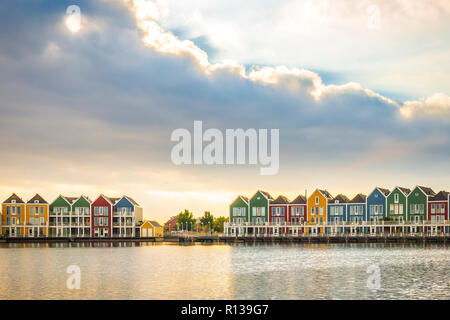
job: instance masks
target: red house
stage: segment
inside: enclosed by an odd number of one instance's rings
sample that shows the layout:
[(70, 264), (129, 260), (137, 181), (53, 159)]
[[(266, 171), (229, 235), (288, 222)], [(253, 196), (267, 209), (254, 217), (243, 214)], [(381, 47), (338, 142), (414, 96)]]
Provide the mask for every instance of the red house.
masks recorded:
[[(449, 220), (449, 192), (441, 191), (434, 196), (429, 198), (428, 205), (428, 221), (435, 222), (442, 222), (442, 220)], [(444, 230), (439, 230), (442, 228), (437, 226), (437, 230), (432, 231), (439, 232), (444, 232)]]
[(172, 216), (164, 225), (164, 229), (169, 232), (177, 230), (177, 220), (178, 216)]
[(293, 224), (298, 224), (302, 223), (307, 220), (307, 200), (305, 196), (301, 195), (300, 195), (292, 201), (289, 206), (289, 221)]
[(112, 237), (112, 223), (113, 207), (116, 201), (121, 198), (113, 198), (101, 195), (91, 204), (91, 237)]
[(288, 199), (284, 196), (281, 195), (274, 200), (270, 200), (269, 205), (269, 221), (273, 224), (283, 224), (288, 221), (289, 217), (288, 216), (288, 211), (290, 200)]

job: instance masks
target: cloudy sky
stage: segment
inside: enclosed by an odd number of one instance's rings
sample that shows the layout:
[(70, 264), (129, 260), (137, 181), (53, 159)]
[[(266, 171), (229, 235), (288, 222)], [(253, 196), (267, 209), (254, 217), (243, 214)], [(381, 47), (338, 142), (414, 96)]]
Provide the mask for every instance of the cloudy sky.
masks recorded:
[[(318, 187), (327, 189), (333, 194), (344, 193), (351, 197), (360, 192), (368, 193), (376, 186), (385, 187), (427, 185), (436, 190), (450, 189), (450, 6), (448, 1), (364, 0), (357, 1), (337, 0), (312, 1), (307, 0), (147, 1), (130, 0), (90, 1), (6, 1), (0, 2), (0, 197), (5, 200), (12, 191), (27, 199), (37, 192), (50, 201), (60, 195), (129, 195), (142, 205), (146, 216), (162, 222), (186, 207), (198, 215), (209, 209), (214, 215), (226, 215), (229, 202), (239, 194), (250, 196), (258, 189), (293, 198), (300, 193), (311, 192)], [(260, 176), (259, 166), (173, 165), (170, 156), (174, 142), (169, 141), (172, 131), (178, 128), (192, 129), (194, 120), (202, 120), (204, 128), (280, 129), (280, 169), (276, 176)], [(81, 22), (79, 31), (68, 28), (66, 10), (70, 4), (81, 8)]]

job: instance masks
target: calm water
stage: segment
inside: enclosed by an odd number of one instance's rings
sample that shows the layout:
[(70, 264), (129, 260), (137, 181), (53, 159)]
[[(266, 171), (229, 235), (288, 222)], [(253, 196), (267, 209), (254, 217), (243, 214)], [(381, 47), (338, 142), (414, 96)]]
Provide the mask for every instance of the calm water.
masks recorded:
[[(450, 250), (444, 246), (336, 244), (324, 245), (197, 245), (185, 246), (166, 244), (134, 244), (116, 243), (112, 244), (97, 244), (93, 247), (87, 244), (6, 244), (0, 245), (0, 299), (450, 299)], [(69, 276), (66, 272), (68, 265), (78, 265), (81, 271), (81, 290), (67, 290), (66, 281)], [(372, 265), (380, 270), (380, 290), (369, 289), (367, 283), (368, 277), (367, 268)]]

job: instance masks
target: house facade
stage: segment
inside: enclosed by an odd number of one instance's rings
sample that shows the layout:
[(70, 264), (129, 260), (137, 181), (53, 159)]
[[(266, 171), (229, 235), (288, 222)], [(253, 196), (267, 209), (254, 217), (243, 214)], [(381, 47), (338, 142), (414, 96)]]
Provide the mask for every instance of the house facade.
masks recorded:
[(101, 195), (91, 204), (91, 237), (112, 237), (112, 215), (113, 209), (115, 202), (120, 198), (113, 198)]
[(25, 217), (25, 202), (19, 197), (14, 192), (11, 196), (2, 203), (1, 231), (2, 234), (9, 237), (22, 237), (26, 236), (25, 229), (26, 220)]
[(250, 212), (249, 213), (249, 222), (256, 223), (256, 224), (260, 223), (264, 223), (269, 221), (269, 202), (273, 199), (270, 194), (264, 191), (258, 190), (249, 201)]
[(136, 201), (134, 201), (131, 197), (123, 196), (122, 198), (118, 199), (115, 203), (113, 207), (113, 215), (112, 219), (113, 233), (112, 232), (113, 237), (135, 237), (135, 226), (143, 223), (143, 210)]
[(230, 209), (230, 219), (229, 219), (231, 223), (244, 223), (249, 221), (249, 202), (248, 198), (245, 197), (240, 195), (232, 202), (229, 209)]
[(340, 194), (333, 198), (334, 199), (329, 199), (328, 202), (328, 206), (327, 221), (333, 223), (340, 223), (347, 220), (347, 205), (350, 200), (344, 195)]
[(387, 215), (391, 220), (399, 222), (407, 221), (407, 215), (408, 197), (412, 191), (410, 189), (402, 187), (395, 187), (389, 195), (387, 199), (388, 208)]
[(348, 208), (347, 213), (347, 221), (356, 222), (367, 221), (367, 215), (366, 206), (367, 196), (361, 193), (356, 195), (353, 199), (349, 201), (347, 208)]
[(29, 237), (44, 237), (48, 236), (48, 222), (49, 204), (38, 194), (37, 194), (27, 201), (25, 208), (25, 220), (26, 224), (25, 229), (25, 235)]
[(154, 221), (148, 221), (148, 220), (143, 222), (140, 226), (140, 238), (157, 237), (163, 237), (163, 228), (158, 222)]
[(298, 195), (294, 200), (290, 202), (289, 207), (289, 219), (290, 223), (294, 224), (298, 224), (303, 223), (308, 220), (307, 219), (307, 200), (305, 196), (301, 195)]
[(310, 196), (308, 199), (308, 207), (307, 220), (308, 224), (313, 227), (307, 229), (307, 232), (312, 233), (323, 233), (326, 231), (319, 227), (314, 227), (314, 225), (322, 223), (327, 221), (328, 209), (328, 200), (334, 199), (329, 192), (325, 190), (316, 189)]
[[(428, 201), (428, 215), (427, 220), (433, 223), (438, 223), (444, 220), (450, 220), (449, 215), (450, 193), (446, 191), (439, 191), (436, 195), (429, 198)], [(440, 233), (445, 231), (449, 232), (447, 226), (447, 230), (443, 230), (443, 227), (438, 226), (436, 227), (430, 226), (430, 232), (436, 233)]]
[(433, 197), (437, 194), (430, 188), (421, 186), (416, 186), (413, 190), (408, 196), (408, 213), (409, 221), (418, 222), (426, 221), (428, 216), (428, 204), (429, 198)]
[(290, 200), (286, 197), (281, 195), (276, 198), (277, 199), (271, 200), (269, 202), (269, 221), (273, 224), (284, 224), (285, 222), (289, 222), (290, 218), (289, 217), (289, 208)]

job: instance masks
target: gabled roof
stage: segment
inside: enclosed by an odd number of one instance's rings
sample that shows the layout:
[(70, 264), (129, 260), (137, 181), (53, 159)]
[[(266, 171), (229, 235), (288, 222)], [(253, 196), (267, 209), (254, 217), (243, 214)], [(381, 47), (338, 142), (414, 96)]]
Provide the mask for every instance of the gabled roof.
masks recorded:
[(350, 200), (345, 195), (341, 194), (340, 194), (335, 197), (331, 199), (328, 199), (328, 203), (332, 204), (339, 203), (339, 204), (344, 203), (348, 203)]
[(140, 205), (132, 198), (128, 196), (122, 196), (129, 200), (132, 204), (139, 207)]
[(37, 194), (29, 200), (27, 202), (28, 204), (35, 203), (35, 201), (38, 201), (38, 203), (43, 204), (49, 204), (38, 194)]
[(350, 202), (351, 203), (365, 203), (367, 198), (367, 196), (366, 195), (359, 193), (361, 194), (357, 194)]
[(248, 206), (249, 200), (247, 197), (240, 195), (239, 195), (232, 203), (236, 202), (238, 199), (242, 199)]
[(429, 201), (447, 201), (450, 193), (446, 191), (440, 191), (434, 196), (429, 198)]
[(100, 194), (96, 199), (94, 202), (98, 200), (101, 197), (108, 201), (111, 205), (114, 205), (116, 201), (120, 199), (120, 198), (113, 197), (109, 197), (102, 194)]
[(431, 188), (422, 186), (417, 186), (422, 192), (428, 196), (435, 196), (436, 194)]
[(156, 221), (149, 221), (153, 226), (159, 228), (164, 228)]
[(326, 190), (324, 190), (318, 189), (318, 190), (325, 198), (329, 199), (333, 199), (332, 195)]
[(11, 202), (15, 200), (15, 203), (22, 203), (23, 205), (24, 201), (21, 198), (14, 193), (10, 196), (10, 197), (3, 202), (4, 203), (13, 203)]
[(305, 204), (307, 203), (306, 198), (302, 195), (300, 195), (296, 197), (290, 204)]
[(282, 195), (279, 195), (275, 200), (271, 200), (270, 203), (271, 204), (289, 204), (290, 202), (290, 200), (286, 197)]
[(77, 199), (78, 201), (79, 197), (69, 197), (61, 195), (59, 196), (61, 197), (65, 200), (70, 204), (73, 204)]
[(384, 196), (388, 196), (390, 194), (390, 190), (385, 188), (377, 187), (375, 188), (378, 189)]
[(257, 190), (266, 196), (266, 198), (270, 199), (268, 200), (273, 200), (272, 196), (267, 192), (261, 190)]
[(396, 189), (398, 189), (406, 196), (408, 196), (411, 192), (412, 191), (408, 188), (402, 187), (396, 187), (393, 191)]

